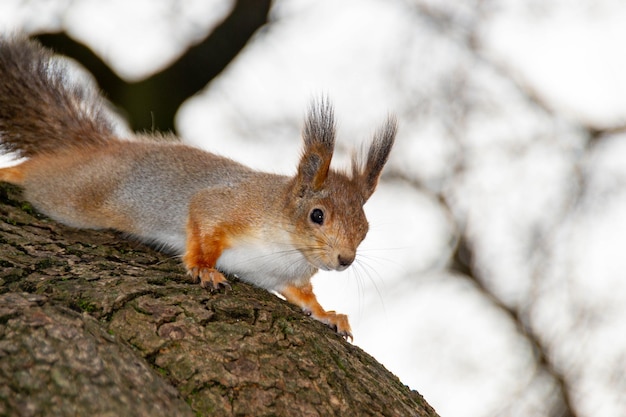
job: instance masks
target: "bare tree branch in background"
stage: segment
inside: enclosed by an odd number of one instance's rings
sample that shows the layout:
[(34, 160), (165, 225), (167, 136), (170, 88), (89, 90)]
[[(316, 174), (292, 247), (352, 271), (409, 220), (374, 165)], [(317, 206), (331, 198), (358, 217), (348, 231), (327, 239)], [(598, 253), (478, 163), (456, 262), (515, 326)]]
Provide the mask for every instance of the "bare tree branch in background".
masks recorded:
[[(466, 279), (472, 282), (480, 293), (491, 303), (506, 315), (510, 320), (514, 322), (518, 331), (530, 345), (536, 364), (536, 374), (545, 373), (553, 379), (556, 389), (553, 395), (553, 404), (549, 414), (554, 417), (577, 417), (571, 397), (571, 387), (567, 377), (554, 364), (550, 354), (550, 348), (534, 328), (524, 313), (515, 308), (508, 305), (489, 289), (474, 263), (474, 250), (471, 243), (466, 235), (462, 233), (452, 259), (451, 270), (459, 272)], [(512, 398), (510, 406), (515, 404)]]
[[(552, 382), (553, 390), (548, 395), (551, 404), (546, 404), (547, 414), (553, 417), (574, 417), (578, 415), (573, 399), (574, 378), (562, 370), (556, 365), (550, 342), (546, 341), (539, 330), (535, 328), (530, 317), (532, 303), (526, 306), (512, 306), (498, 296), (489, 285), (476, 262), (476, 253), (478, 249), (466, 231), (465, 220), (454, 215), (455, 211), (454, 203), (447, 195), (446, 190), (434, 190), (394, 171), (393, 176), (409, 183), (418, 189), (431, 194), (441, 204), (444, 211), (450, 214), (456, 231), (456, 244), (453, 249), (449, 270), (470, 282), (483, 297), (500, 311), (514, 324), (517, 331), (529, 345), (535, 362), (534, 379), (547, 377)], [(438, 31), (455, 40), (474, 56), (477, 61), (488, 66), (498, 74), (511, 81), (530, 104), (551, 117), (555, 116), (553, 109), (544, 100), (540, 93), (518, 78), (512, 71), (487, 57), (481, 49), (477, 27), (486, 17), (490, 2), (477, 0), (475, 4), (473, 18), (468, 19), (466, 15), (461, 19), (454, 15), (455, 9), (438, 8), (431, 3), (418, 1), (414, 3), (416, 15), (420, 21), (427, 22)], [(447, 179), (453, 183), (459, 181), (464, 172), (466, 163), (463, 141), (465, 110), (455, 113), (451, 136), (456, 138), (458, 149), (452, 176)], [(585, 192), (585, 180), (582, 175), (580, 165), (584, 156), (579, 156), (576, 162), (578, 176), (572, 179), (576, 191), (561, 220), (577, 210)], [(587, 126), (579, 126), (589, 137), (587, 150), (608, 133), (622, 131), (623, 127), (607, 129), (597, 129)], [(543, 242), (534, 249), (534, 256), (543, 258), (536, 264), (546, 266), (549, 249), (544, 246), (551, 244), (551, 234), (555, 230), (547, 230), (542, 238)], [(515, 409), (518, 398), (511, 398), (507, 404), (503, 404), (504, 415)], [(557, 224), (551, 227), (556, 230), (561, 224)], [(462, 102), (463, 98), (455, 98)]]
[(130, 83), (123, 80), (112, 71), (106, 64), (87, 47), (75, 41), (63, 33), (51, 34), (42, 34), (37, 37), (42, 44), (49, 47), (58, 53), (74, 58), (95, 76), (99, 86), (113, 103), (122, 109), (133, 130), (145, 130), (174, 131), (174, 117), (181, 104), (202, 89), (214, 78), (224, 70), (228, 65), (241, 51), (256, 32), (267, 23), (268, 15), (271, 4), (271, 0), (238, 0), (228, 17), (212, 31), (210, 35), (200, 43), (192, 47), (175, 62), (160, 72), (140, 82)]

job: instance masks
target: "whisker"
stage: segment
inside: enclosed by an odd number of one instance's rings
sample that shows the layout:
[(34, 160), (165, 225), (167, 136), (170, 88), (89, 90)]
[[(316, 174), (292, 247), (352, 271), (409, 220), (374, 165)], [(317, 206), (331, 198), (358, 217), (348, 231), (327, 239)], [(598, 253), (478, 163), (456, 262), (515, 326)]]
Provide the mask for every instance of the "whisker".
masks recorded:
[(368, 280), (373, 287), (377, 295), (383, 310), (386, 316), (386, 307), (382, 293), (375, 279), (372, 275), (373, 272), (377, 276), (380, 281), (383, 281), (383, 277), (378, 273), (378, 270), (364, 262), (357, 256), (357, 259), (354, 265), (355, 267), (354, 271), (360, 279), (364, 275)]

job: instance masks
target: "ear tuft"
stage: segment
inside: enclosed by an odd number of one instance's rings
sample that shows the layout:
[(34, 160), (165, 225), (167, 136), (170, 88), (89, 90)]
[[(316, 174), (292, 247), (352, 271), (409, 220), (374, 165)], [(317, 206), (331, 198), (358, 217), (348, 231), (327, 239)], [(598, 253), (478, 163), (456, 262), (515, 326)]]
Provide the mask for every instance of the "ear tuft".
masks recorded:
[(316, 147), (323, 148), (332, 155), (335, 141), (336, 127), (334, 115), (334, 109), (328, 98), (324, 97), (313, 101), (310, 106), (307, 116), (303, 131), (303, 137), (305, 145), (305, 150), (311, 147)]
[[(397, 121), (395, 117), (390, 115), (384, 125), (376, 131), (372, 142), (367, 153), (365, 168), (359, 169), (357, 161), (353, 158), (353, 176), (360, 179), (362, 188), (363, 195), (366, 200), (372, 195), (377, 185), (382, 170), (387, 161), (395, 140), (397, 129)], [(360, 175), (356, 173), (360, 171)]]
[(304, 150), (300, 162), (297, 175), (300, 189), (309, 189), (316, 191), (322, 187), (328, 175), (329, 170), (334, 148), (336, 129), (334, 117), (334, 111), (332, 105), (328, 99), (324, 97), (313, 102), (310, 108), (303, 128)]

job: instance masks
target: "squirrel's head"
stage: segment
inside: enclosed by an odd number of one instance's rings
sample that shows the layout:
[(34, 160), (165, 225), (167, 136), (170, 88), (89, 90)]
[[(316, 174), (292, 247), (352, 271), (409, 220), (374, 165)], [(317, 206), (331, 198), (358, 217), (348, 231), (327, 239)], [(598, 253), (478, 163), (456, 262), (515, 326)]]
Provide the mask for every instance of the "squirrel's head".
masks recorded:
[(375, 190), (382, 170), (387, 160), (395, 138), (397, 123), (393, 117), (389, 117), (386, 123), (377, 131), (369, 148), (365, 155), (353, 157), (351, 173), (347, 174), (330, 169), (335, 140), (335, 126), (333, 108), (325, 99), (311, 106), (303, 131), (304, 149), (292, 187), (292, 197), (290, 201), (291, 219), (295, 219), (295, 240), (299, 249), (313, 266), (323, 270), (344, 270), (355, 260), (357, 248), (368, 232), (368, 223), (362, 207)]

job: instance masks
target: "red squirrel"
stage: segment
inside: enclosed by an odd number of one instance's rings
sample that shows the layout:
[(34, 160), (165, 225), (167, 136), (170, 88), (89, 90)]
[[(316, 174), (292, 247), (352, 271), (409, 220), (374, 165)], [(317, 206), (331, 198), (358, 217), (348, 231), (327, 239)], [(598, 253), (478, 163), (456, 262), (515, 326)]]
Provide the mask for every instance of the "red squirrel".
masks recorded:
[(0, 180), (22, 186), (26, 198), (37, 209), (57, 221), (76, 228), (115, 229), (182, 256), (186, 270), (193, 280), (211, 289), (229, 286), (224, 274), (232, 274), (244, 281), (280, 294), (316, 319), (335, 329), (343, 337), (353, 339), (347, 315), (324, 310), (313, 292), (311, 278), (319, 269), (343, 271), (354, 262), (358, 246), (369, 231), (363, 205), (374, 191), (395, 139), (397, 124), (391, 115), (376, 133), (365, 156), (353, 157), (350, 172), (341, 172), (330, 168), (335, 142), (335, 125), (333, 107), (325, 98), (314, 102), (307, 115), (302, 134), (304, 147), (295, 176), (286, 176), (256, 171), (230, 159), (173, 141), (164, 141), (153, 135), (136, 135), (124, 139), (117, 135), (104, 98), (96, 88), (71, 78), (66, 64), (36, 42), (20, 36), (0, 37), (0, 147), (26, 160), (14, 166), (0, 169)]

